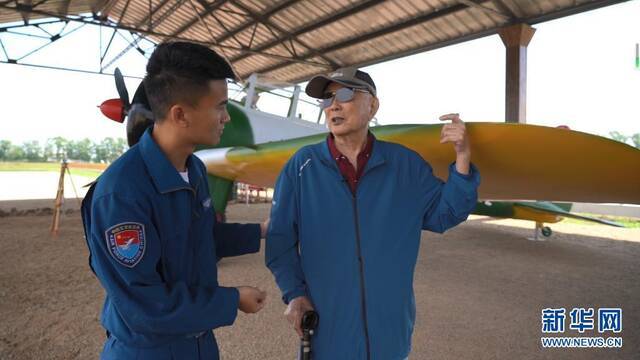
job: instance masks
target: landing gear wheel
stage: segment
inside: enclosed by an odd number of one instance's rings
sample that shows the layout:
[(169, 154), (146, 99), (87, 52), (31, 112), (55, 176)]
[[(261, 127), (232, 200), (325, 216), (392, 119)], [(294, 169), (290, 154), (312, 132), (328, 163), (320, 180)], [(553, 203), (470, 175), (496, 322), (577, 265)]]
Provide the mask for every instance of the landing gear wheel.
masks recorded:
[(544, 237), (550, 237), (552, 234), (552, 229), (550, 227), (546, 226), (544, 226), (543, 228), (542, 226), (541, 232)]

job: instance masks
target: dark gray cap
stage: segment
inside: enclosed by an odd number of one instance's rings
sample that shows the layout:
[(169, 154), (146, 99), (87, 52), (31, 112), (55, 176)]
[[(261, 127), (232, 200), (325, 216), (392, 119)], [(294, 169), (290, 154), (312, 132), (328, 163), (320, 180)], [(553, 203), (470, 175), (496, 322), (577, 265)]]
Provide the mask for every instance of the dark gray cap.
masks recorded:
[(315, 98), (322, 98), (326, 88), (331, 82), (335, 82), (351, 88), (364, 89), (368, 91), (373, 95), (376, 96), (376, 87), (371, 77), (367, 73), (354, 68), (341, 68), (327, 75), (318, 75), (312, 78), (307, 85), (305, 91), (308, 96)]

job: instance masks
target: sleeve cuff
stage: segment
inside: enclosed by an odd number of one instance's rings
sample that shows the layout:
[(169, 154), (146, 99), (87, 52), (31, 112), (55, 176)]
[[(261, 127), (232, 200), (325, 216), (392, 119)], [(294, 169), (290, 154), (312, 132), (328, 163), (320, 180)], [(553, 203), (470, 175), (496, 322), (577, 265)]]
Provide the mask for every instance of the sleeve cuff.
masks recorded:
[(478, 169), (471, 163), (469, 174), (465, 175), (458, 172), (456, 169), (454, 161), (449, 167), (449, 177), (447, 182), (451, 184), (452, 188), (450, 189), (456, 189), (456, 194), (451, 193), (450, 199), (457, 209), (460, 209), (462, 213), (470, 212), (475, 208), (478, 197), (478, 188), (480, 184), (480, 175)]
[(449, 165), (449, 171), (450, 177), (453, 177), (461, 179), (464, 181), (470, 182), (477, 187), (480, 183), (480, 175), (478, 170), (472, 162), (470, 165), (469, 174), (462, 174), (456, 170), (455, 162)]
[(233, 287), (218, 287), (217, 291), (225, 292), (223, 296), (227, 296), (230, 298), (229, 303), (230, 309), (221, 312), (220, 326), (228, 326), (232, 325), (237, 317), (238, 312), (239, 300), (239, 292), (237, 288)]
[(251, 235), (251, 240), (248, 245), (248, 253), (256, 253), (260, 250), (261, 242), (261, 229), (260, 224), (252, 224), (250, 229), (249, 232)]
[(292, 291), (285, 294), (284, 294), (282, 298), (284, 303), (288, 305), (290, 301), (291, 301), (296, 298), (302, 296), (307, 296), (307, 293), (305, 288), (297, 288)]

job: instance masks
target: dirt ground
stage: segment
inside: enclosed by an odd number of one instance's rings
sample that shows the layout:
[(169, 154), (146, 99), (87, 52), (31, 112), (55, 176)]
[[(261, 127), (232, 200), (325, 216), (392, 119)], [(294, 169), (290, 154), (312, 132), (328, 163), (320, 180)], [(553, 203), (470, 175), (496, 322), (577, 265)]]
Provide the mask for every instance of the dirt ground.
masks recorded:
[[(469, 221), (443, 235), (424, 232), (414, 283), (418, 310), (411, 359), (640, 359), (640, 229), (621, 229), (597, 225), (555, 224), (553, 237), (543, 243), (524, 239), (532, 234), (531, 223), (514, 220), (496, 220), (473, 216)], [(72, 211), (62, 218), (61, 233), (55, 238), (48, 235), (51, 216), (41, 215), (0, 217), (0, 359), (97, 359), (104, 339), (104, 333), (98, 321), (103, 298), (103, 291), (89, 269), (79, 213)], [(270, 297), (267, 307), (257, 315), (240, 314), (234, 326), (216, 330), (223, 359), (295, 359), (297, 340), (282, 316), (284, 309), (278, 290), (264, 265), (263, 253), (224, 260), (220, 263), (220, 282), (225, 285), (256, 285), (266, 289)], [(550, 350), (541, 348), (541, 310), (547, 307), (622, 307), (623, 315), (622, 349), (604, 349)], [(229, 222), (256, 222), (268, 216), (268, 205), (232, 205), (229, 210)], [(22, 208), (51, 207), (50, 200), (43, 202), (0, 202), (0, 209), (20, 214)], [(565, 336), (578, 336), (578, 332), (566, 330)], [(588, 331), (582, 336), (599, 336), (596, 332)], [(73, 210), (75, 202), (67, 202), (67, 208)]]

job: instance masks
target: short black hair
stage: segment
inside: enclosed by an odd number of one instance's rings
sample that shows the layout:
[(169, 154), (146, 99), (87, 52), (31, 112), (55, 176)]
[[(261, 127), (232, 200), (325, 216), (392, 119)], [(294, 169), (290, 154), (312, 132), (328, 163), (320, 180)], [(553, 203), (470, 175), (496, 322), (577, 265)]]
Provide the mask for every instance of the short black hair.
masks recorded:
[(162, 43), (157, 46), (150, 58), (146, 68), (147, 73), (143, 81), (148, 100), (155, 119), (157, 121), (164, 119), (170, 107), (180, 101), (195, 106), (200, 99), (208, 90), (209, 80), (235, 79), (236, 77), (229, 63), (222, 57), (208, 47), (195, 43), (180, 41)]

